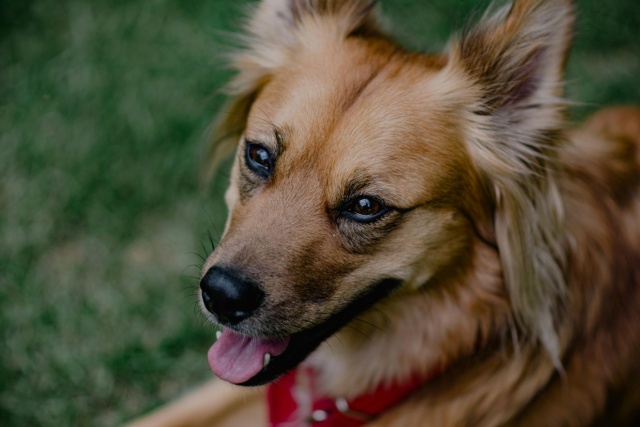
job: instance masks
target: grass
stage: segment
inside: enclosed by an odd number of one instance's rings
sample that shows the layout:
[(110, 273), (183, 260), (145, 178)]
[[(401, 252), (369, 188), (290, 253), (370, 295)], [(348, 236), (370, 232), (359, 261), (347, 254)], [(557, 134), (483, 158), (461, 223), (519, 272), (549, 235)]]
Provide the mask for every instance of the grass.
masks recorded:
[[(222, 177), (207, 191), (199, 190), (198, 177), (208, 123), (223, 102), (216, 91), (228, 77), (219, 56), (230, 45), (224, 33), (237, 28), (242, 2), (215, 0), (92, 1), (88, 0), (3, 0), (0, 9), (0, 426), (112, 426), (165, 402), (211, 376), (205, 356), (214, 331), (199, 319), (195, 307), (197, 265), (209, 249), (208, 232), (217, 236), (226, 215), (221, 196), (226, 182)], [(571, 112), (580, 119), (603, 104), (640, 102), (640, 50), (640, 4), (633, 0), (619, 0), (604, 6), (597, 0), (579, 0), (580, 17), (575, 46), (568, 69), (569, 97), (582, 103)], [(440, 52), (450, 32), (462, 25), (477, 0), (388, 0), (382, 3), (400, 41), (413, 48)]]

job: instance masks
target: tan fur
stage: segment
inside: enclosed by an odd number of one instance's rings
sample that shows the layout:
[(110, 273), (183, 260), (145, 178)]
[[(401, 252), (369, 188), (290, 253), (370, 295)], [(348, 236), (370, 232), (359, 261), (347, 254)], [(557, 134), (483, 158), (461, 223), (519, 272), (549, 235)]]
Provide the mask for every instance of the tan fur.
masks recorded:
[[(259, 279), (267, 292), (263, 309), (237, 326), (242, 333), (267, 336), (290, 335), (326, 320), (382, 277), (402, 280), (402, 287), (327, 340), (303, 362), (319, 371), (319, 387), (329, 395), (350, 397), (369, 391), (379, 383), (439, 368), (443, 373), (402, 404), (380, 416), (371, 426), (628, 425), (640, 418), (640, 261), (640, 110), (630, 107), (603, 111), (575, 130), (565, 124), (562, 96), (563, 67), (572, 32), (573, 6), (569, 0), (516, 0), (514, 7), (497, 10), (452, 41), (450, 50), (440, 57), (406, 52), (378, 31), (371, 10), (372, 2), (361, 0), (264, 0), (250, 22), (246, 49), (233, 58), (239, 73), (230, 85), (232, 114), (223, 116), (220, 142), (241, 139), (226, 197), (230, 214), (221, 244), (205, 262), (203, 273), (214, 265), (232, 265)], [(375, 195), (396, 209), (376, 223), (363, 226), (338, 219), (336, 213), (352, 183), (359, 183), (358, 194)], [(267, 183), (256, 181), (244, 164), (244, 141), (258, 141), (278, 153), (275, 171)], [(211, 162), (216, 163), (225, 149), (217, 148)]]

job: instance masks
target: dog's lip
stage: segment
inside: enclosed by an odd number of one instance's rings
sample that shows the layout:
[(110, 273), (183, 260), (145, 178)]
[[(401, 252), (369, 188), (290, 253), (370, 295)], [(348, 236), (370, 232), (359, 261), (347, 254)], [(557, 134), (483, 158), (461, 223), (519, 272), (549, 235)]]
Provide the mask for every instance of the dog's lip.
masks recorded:
[(300, 332), (294, 334), (289, 337), (288, 344), (282, 353), (276, 356), (270, 354), (270, 361), (254, 376), (239, 384), (243, 386), (255, 386), (264, 384), (274, 381), (283, 374), (293, 369), (323, 342), (360, 314), (370, 308), (395, 290), (401, 285), (402, 281), (397, 279), (383, 279), (368, 288), (327, 320), (319, 324)]

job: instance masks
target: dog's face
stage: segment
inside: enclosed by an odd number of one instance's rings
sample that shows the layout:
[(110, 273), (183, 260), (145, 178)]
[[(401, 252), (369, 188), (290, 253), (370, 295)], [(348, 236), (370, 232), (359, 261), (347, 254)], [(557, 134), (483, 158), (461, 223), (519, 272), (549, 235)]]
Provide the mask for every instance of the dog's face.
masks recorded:
[(279, 74), (263, 88), (251, 109), (234, 164), (232, 184), (227, 193), (230, 215), (227, 230), (218, 250), (207, 263), (256, 284), (265, 296), (251, 316), (236, 325), (240, 331), (256, 336), (289, 336), (330, 321), (346, 307), (356, 305), (362, 310), (400, 286), (413, 291), (460, 259), (468, 247), (469, 223), (462, 202), (469, 189), (470, 162), (463, 152), (455, 124), (438, 110), (437, 95), (429, 96), (430, 77), (439, 71), (440, 63), (427, 59), (418, 60), (390, 46), (353, 41), (329, 52), (315, 51)]
[[(460, 107), (477, 95), (473, 87), (455, 78), (445, 58), (408, 53), (380, 36), (348, 36), (337, 43), (324, 34), (320, 19), (307, 37), (311, 47), (299, 48), (258, 84), (253, 92), (233, 166), (231, 184), (226, 195), (230, 213), (223, 239), (205, 263), (201, 284), (204, 307), (226, 328), (220, 343), (210, 351), (210, 364), (220, 377), (236, 383), (257, 384), (269, 381), (296, 365), (329, 336), (383, 298), (416, 292), (443, 282), (465, 268), (475, 237), (492, 239), (491, 199), (486, 196), (488, 187), (466, 146), (467, 130)], [(235, 366), (232, 359), (244, 361)]]

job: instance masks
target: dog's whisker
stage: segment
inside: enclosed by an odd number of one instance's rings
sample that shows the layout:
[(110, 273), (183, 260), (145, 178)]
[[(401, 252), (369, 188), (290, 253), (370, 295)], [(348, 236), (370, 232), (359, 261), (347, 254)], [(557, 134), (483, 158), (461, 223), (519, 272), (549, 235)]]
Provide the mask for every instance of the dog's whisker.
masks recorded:
[(199, 264), (190, 264), (186, 266), (185, 266), (182, 271), (181, 274), (184, 274), (184, 271), (190, 268), (195, 268), (199, 271), (200, 270), (202, 266)]
[[(193, 255), (194, 255), (198, 257), (204, 262), (206, 261), (206, 258), (201, 254), (197, 252), (196, 252), (191, 251), (187, 253)], [(202, 266), (198, 266), (199, 268)]]
[(362, 331), (351, 324), (348, 324), (345, 326), (357, 332), (364, 337), (369, 341), (373, 340), (372, 339), (370, 335)]
[(391, 321), (388, 315), (383, 311), (379, 308), (374, 306), (372, 309), (372, 312), (377, 313), (383, 320), (387, 324), (391, 322)]
[(357, 321), (366, 324), (379, 331), (385, 333), (386, 333), (389, 331), (378, 325), (366, 320), (359, 317), (356, 317), (352, 320)]
[(212, 253), (215, 249), (216, 245), (214, 242), (213, 236), (209, 230), (207, 230), (207, 235), (208, 233), (209, 242), (211, 247), (211, 251)]
[(203, 208), (209, 220), (209, 221), (215, 232), (217, 237), (216, 242), (216, 244), (218, 244), (221, 237), (221, 236), (211, 215), (205, 206), (204, 208)]
[[(324, 341), (322, 344), (322, 346), (325, 346), (329, 348), (334, 355), (336, 353), (333, 347), (329, 341)], [(339, 339), (338, 342), (339, 340), (342, 345), (342, 343)]]
[(201, 247), (204, 253), (207, 254), (209, 253), (206, 248), (203, 241), (202, 243), (201, 241)]

